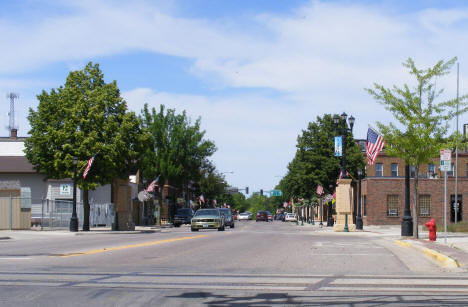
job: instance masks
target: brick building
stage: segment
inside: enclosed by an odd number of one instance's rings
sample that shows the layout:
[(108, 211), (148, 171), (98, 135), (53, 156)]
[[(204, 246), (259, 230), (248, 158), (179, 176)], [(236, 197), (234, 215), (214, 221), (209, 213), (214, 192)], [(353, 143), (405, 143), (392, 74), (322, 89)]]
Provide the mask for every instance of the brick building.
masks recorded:
[[(383, 151), (378, 156), (374, 165), (367, 165), (367, 177), (362, 180), (361, 205), (364, 225), (378, 225), (401, 224), (405, 205), (405, 163), (401, 159), (387, 156)], [(419, 198), (418, 211), (419, 223), (423, 224), (431, 218), (435, 219), (438, 225), (443, 225), (444, 215), (444, 173), (439, 171), (440, 162), (438, 156), (428, 164), (420, 166), (419, 183)], [(459, 209), (457, 216), (457, 221), (466, 221), (468, 217), (468, 208), (463, 208), (464, 200), (468, 200), (468, 152), (458, 153), (458, 197)], [(447, 224), (452, 223), (455, 219), (454, 209), (455, 191), (455, 181), (454, 172), (448, 172), (447, 185)], [(414, 167), (410, 167), (410, 203), (412, 206), (414, 173)], [(455, 155), (452, 154), (452, 165), (455, 165)]]

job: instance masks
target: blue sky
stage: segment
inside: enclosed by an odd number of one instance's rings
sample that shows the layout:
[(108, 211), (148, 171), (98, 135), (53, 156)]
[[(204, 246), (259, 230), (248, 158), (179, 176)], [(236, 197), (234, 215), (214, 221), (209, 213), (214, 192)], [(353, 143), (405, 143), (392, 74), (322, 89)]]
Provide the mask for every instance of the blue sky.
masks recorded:
[[(297, 137), (309, 122), (326, 113), (347, 113), (356, 117), (355, 138), (365, 138), (367, 127), (378, 121), (389, 122), (392, 117), (363, 90), (375, 82), (388, 86), (411, 81), (401, 63), (411, 56), (422, 69), (438, 61), (458, 56), (460, 64), (460, 93), (467, 93), (468, 2), (464, 1), (384, 1), (228, 0), (90, 1), (31, 1), (0, 1), (0, 34), (4, 42), (0, 51), (0, 93), (3, 98), (0, 108), (1, 135), (7, 135), (9, 104), (5, 94), (12, 91), (21, 94), (15, 108), (15, 121), (22, 136), (26, 135), (29, 128), (27, 120), (28, 108), (37, 108), (36, 94), (64, 84), (67, 75), (71, 70), (82, 69), (89, 60), (99, 63), (107, 81), (116, 80), (131, 110), (139, 113), (145, 102), (157, 108), (161, 103), (180, 112), (184, 110), (194, 119), (201, 117), (206, 136), (217, 144), (218, 150), (212, 158), (220, 172), (233, 172), (225, 175), (230, 184), (240, 187), (249, 186), (251, 191), (272, 189), (287, 170), (287, 165), (294, 156)], [(445, 89), (444, 97), (453, 98), (456, 92), (456, 71), (438, 81), (438, 86)], [(468, 117), (462, 116), (459, 123), (468, 122)]]

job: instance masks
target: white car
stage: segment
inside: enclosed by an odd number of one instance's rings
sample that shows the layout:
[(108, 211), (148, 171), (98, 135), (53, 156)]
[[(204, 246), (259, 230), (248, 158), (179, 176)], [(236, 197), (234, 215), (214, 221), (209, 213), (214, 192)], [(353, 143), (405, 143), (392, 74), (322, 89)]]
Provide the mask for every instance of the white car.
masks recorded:
[(296, 218), (294, 214), (292, 213), (287, 213), (285, 217), (285, 221), (288, 222), (288, 221), (295, 222), (296, 220)]
[(250, 214), (246, 212), (242, 213), (241, 212), (238, 216), (238, 219), (239, 221), (244, 220), (250, 220), (251, 218), (251, 214)]

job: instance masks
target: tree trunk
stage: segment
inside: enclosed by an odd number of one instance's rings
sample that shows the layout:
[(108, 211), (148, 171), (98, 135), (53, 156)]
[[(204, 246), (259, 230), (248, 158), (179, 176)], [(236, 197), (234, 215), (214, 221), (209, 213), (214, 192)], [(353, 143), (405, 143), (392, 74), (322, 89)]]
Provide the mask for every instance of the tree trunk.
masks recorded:
[(419, 238), (418, 227), (418, 201), (419, 197), (418, 192), (418, 185), (419, 167), (415, 167), (415, 177), (413, 183), (414, 188), (413, 199), (413, 208), (412, 212), (413, 218), (413, 238)]
[(90, 206), (88, 198), (88, 191), (87, 189), (83, 189), (83, 206), (84, 210), (83, 225), (83, 231), (89, 231), (90, 229)]

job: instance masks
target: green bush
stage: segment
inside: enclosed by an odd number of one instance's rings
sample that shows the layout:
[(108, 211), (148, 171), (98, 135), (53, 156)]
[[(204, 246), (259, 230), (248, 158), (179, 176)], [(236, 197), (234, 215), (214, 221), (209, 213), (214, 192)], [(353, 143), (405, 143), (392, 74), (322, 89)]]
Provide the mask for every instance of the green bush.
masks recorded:
[(450, 232), (468, 232), (468, 222), (460, 222), (456, 224), (452, 223), (447, 225), (447, 231)]

